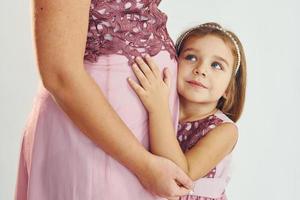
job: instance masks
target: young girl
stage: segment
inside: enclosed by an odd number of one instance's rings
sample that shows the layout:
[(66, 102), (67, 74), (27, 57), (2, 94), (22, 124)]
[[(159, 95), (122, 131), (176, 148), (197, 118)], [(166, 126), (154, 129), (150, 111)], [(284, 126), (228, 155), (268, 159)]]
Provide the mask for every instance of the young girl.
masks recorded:
[(152, 153), (168, 158), (182, 168), (195, 182), (194, 194), (180, 197), (181, 200), (226, 200), (225, 188), (230, 178), (229, 169), (232, 151), (238, 140), (238, 130), (235, 123), (240, 117), (244, 105), (246, 80), (246, 63), (243, 48), (239, 40), (235, 34), (224, 29), (216, 23), (206, 23), (189, 29), (179, 37), (176, 46), (178, 57), (178, 69), (177, 86), (180, 102), (180, 117), (178, 127), (177, 137), (175, 136), (171, 118), (168, 96), (170, 87), (170, 75), (167, 68), (164, 72), (163, 80), (157, 66), (149, 56), (145, 56), (145, 62), (141, 57), (136, 58), (136, 62), (133, 66), (133, 70), (140, 84), (136, 83), (132, 78), (128, 79), (130, 85), (141, 100), (148, 112), (149, 118), (150, 142)]

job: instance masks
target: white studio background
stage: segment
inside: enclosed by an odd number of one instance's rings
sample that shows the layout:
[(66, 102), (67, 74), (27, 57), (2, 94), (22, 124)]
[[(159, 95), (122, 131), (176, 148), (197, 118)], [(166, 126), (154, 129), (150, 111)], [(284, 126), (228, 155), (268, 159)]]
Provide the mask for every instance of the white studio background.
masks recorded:
[[(234, 31), (240, 38), (244, 46), (248, 63), (248, 81), (246, 105), (243, 115), (238, 124), (240, 132), (239, 142), (235, 150), (235, 155), (233, 176), (227, 190), (229, 200), (254, 200), (270, 199), (274, 200), (289, 199), (300, 199), (300, 195), (297, 191), (300, 187), (300, 149), (298, 145), (300, 141), (299, 131), (297, 127), (299, 108), (296, 102), (300, 102), (299, 60), (300, 32), (299, 15), (300, 2), (295, 0), (260, 0), (247, 1), (229, 0), (225, 1), (217, 0), (204, 1), (196, 0), (163, 0), (160, 7), (168, 16), (168, 27), (170, 35), (174, 40), (186, 28), (204, 22), (215, 21)], [(34, 57), (34, 52), (32, 40), (31, 13), (30, 1), (0, 1), (0, 20), (1, 24), (0, 39), (0, 103), (0, 200), (6, 200), (13, 199), (22, 131), (31, 108), (39, 79)]]

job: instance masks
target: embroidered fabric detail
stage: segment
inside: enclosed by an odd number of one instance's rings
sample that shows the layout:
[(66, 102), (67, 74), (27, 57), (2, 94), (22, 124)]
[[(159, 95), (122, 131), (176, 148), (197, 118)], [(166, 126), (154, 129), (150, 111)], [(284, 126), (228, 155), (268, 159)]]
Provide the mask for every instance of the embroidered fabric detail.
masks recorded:
[(194, 195), (190, 195), (182, 196), (178, 199), (181, 200), (227, 200), (227, 198), (225, 194), (219, 198), (215, 198), (203, 197)]
[[(214, 128), (223, 122), (223, 120), (219, 118), (215, 115), (211, 115), (206, 118), (199, 120), (198, 120), (191, 122), (186, 122), (182, 124), (179, 123), (178, 126), (177, 139), (179, 142), (182, 150), (185, 152), (190, 149), (202, 138), (212, 129)], [(207, 173), (204, 177), (209, 178), (214, 178), (216, 173), (216, 167), (211, 170), (211, 171)]]
[(157, 8), (161, 0), (91, 0), (91, 4), (89, 14), (89, 21), (87, 39), (84, 59), (93, 62), (97, 62), (97, 58), (101, 55), (117, 54), (127, 56), (129, 64), (132, 64), (135, 56), (142, 56), (146, 53), (153, 56), (163, 50), (169, 51), (171, 59), (176, 58), (176, 54), (173, 41), (171, 39), (167, 31), (166, 26), (167, 16)]

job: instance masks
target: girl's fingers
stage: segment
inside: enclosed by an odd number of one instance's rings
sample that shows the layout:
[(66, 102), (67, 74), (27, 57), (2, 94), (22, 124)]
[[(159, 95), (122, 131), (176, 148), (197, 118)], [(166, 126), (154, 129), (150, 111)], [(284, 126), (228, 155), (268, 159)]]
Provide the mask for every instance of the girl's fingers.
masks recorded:
[(148, 80), (144, 74), (141, 70), (137, 65), (138, 64), (133, 64), (132, 67), (134, 73), (141, 84), (143, 88), (147, 88), (149, 85), (150, 84)]
[(129, 84), (139, 97), (141, 97), (142, 93), (143, 95), (144, 89), (142, 87), (133, 80), (131, 78), (127, 78), (127, 79), (129, 83)]
[(164, 82), (168, 87), (169, 89), (171, 85), (171, 78), (170, 73), (168, 68), (164, 68), (163, 73), (164, 71), (164, 76), (163, 80)]
[(154, 61), (150, 56), (151, 55), (146, 54), (145, 58), (151, 70), (155, 76), (160, 78), (161, 76), (160, 70), (159, 69)]
[(137, 63), (147, 79), (151, 82), (152, 79), (153, 81), (154, 75), (149, 65), (146, 64), (148, 63), (145, 63), (143, 59), (139, 57), (137, 57), (136, 60)]

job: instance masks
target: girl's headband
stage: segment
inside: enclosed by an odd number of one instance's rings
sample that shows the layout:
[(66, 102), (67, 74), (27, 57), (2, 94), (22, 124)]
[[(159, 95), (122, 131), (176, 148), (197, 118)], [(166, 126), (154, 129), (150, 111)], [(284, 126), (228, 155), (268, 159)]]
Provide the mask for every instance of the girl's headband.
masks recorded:
[(236, 49), (237, 53), (237, 64), (235, 72), (236, 75), (238, 72), (241, 60), (240, 50), (238, 44), (238, 43), (234, 37), (227, 31), (221, 27), (216, 25), (210, 24), (202, 24), (197, 26), (193, 28), (184, 33), (180, 39), (177, 44), (177, 51), (179, 54), (179, 49), (181, 48), (182, 42), (185, 38), (187, 35), (196, 30), (202, 27), (206, 27), (219, 30), (220, 31), (224, 33), (230, 38), (234, 45)]

